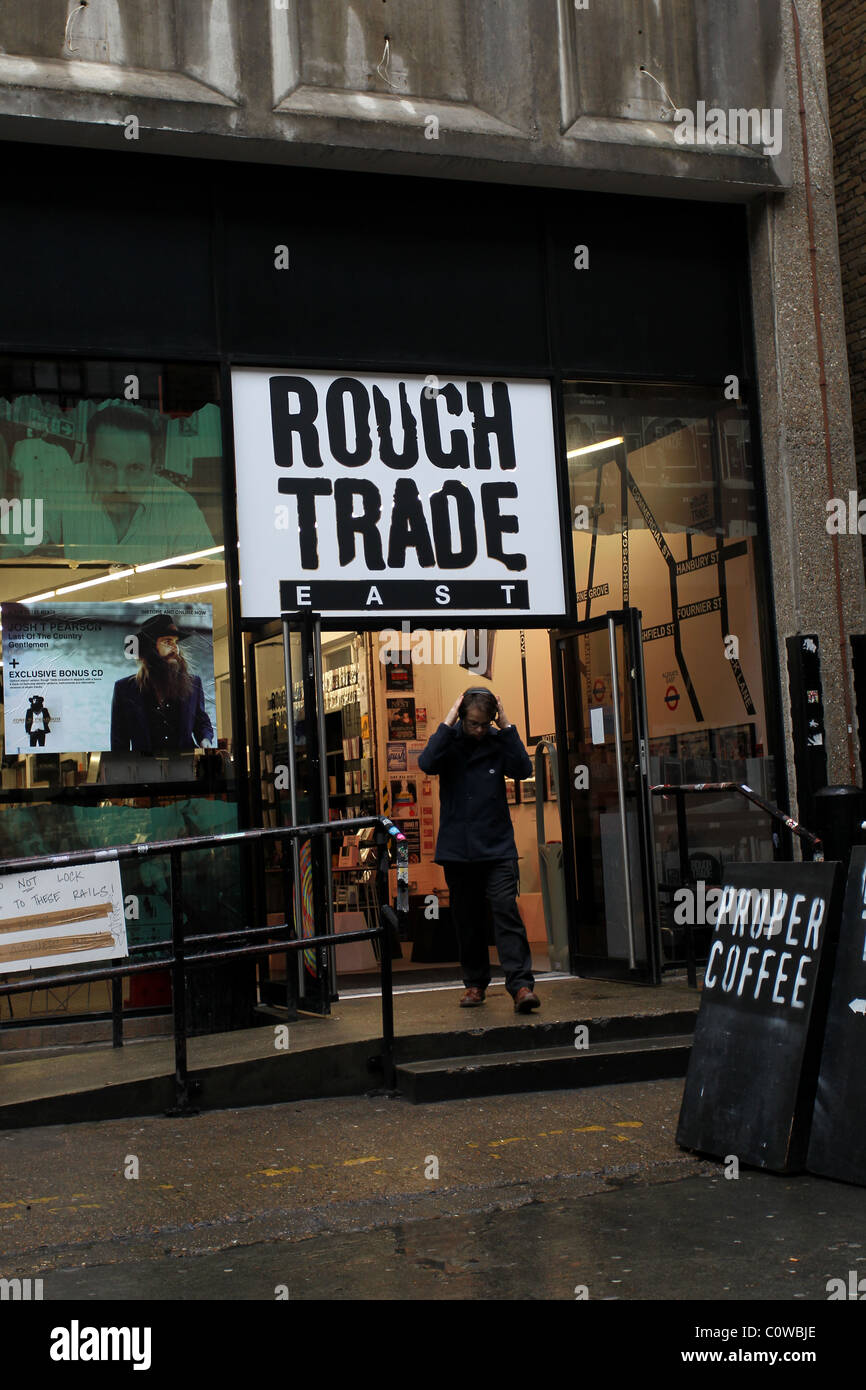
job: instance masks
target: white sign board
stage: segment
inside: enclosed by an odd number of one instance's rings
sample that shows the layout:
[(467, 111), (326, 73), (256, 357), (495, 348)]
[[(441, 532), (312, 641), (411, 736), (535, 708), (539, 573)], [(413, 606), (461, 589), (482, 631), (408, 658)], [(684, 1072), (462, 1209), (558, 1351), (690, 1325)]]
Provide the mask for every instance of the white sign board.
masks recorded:
[(443, 627), (453, 618), (492, 619), (524, 615), (556, 617), (566, 613), (551, 390), (548, 382), (362, 374), (336, 376), (328, 372), (240, 368), (232, 372), (242, 611), (245, 618), (274, 618), (282, 611), (310, 611), (334, 616), (435, 617)]
[(128, 955), (119, 864), (113, 860), (105, 863), (53, 868), (28, 874), (0, 875), (0, 975), (18, 971), (62, 966)]

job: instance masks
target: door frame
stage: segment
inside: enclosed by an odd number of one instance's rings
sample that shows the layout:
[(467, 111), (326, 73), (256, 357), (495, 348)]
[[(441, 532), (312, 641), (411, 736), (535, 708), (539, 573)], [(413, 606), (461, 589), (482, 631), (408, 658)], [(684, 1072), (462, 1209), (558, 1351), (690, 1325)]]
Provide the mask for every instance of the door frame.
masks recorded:
[[(592, 978), (605, 978), (657, 985), (661, 983), (661, 942), (652, 809), (649, 775), (649, 751), (640, 610), (628, 606), (550, 633), (556, 739), (559, 774), (566, 901), (569, 925), (569, 951), (571, 972)], [(572, 771), (567, 743), (566, 694), (560, 655), (562, 643), (607, 629), (615, 637), (617, 629), (622, 631), (626, 670), (617, 670), (619, 691), (629, 700), (636, 759), (632, 766), (635, 790), (627, 798), (636, 808), (639, 863), (632, 868), (630, 848), (623, 819), (623, 855), (628, 868), (627, 891), (637, 882), (641, 888), (646, 956), (645, 962), (634, 964), (621, 958), (581, 954), (577, 937), (579, 917), (571, 801)], [(621, 816), (624, 812), (623, 793), (625, 768), (620, 757), (618, 768), (618, 792)], [(615, 739), (620, 744), (619, 722), (616, 718)], [(616, 661), (615, 647), (611, 657)]]

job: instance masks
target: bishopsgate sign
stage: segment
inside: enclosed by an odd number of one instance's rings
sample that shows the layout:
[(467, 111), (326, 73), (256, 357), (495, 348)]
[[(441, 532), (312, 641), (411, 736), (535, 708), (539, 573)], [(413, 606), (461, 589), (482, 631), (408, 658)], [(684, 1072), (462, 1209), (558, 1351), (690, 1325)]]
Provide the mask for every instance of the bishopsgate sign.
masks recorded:
[(566, 609), (550, 383), (544, 382), (292, 371), (239, 368), (232, 375), (243, 617), (272, 619), (282, 611), (308, 610), (333, 617), (435, 617), (507, 620), (509, 616), (559, 617)]

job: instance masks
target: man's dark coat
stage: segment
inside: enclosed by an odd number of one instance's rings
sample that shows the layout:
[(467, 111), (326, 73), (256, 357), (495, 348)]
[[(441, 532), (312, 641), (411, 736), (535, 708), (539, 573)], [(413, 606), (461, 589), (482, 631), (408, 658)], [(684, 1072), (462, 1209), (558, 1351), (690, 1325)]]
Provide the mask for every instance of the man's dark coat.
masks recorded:
[(517, 853), (505, 788), (505, 776), (521, 779), (532, 776), (532, 764), (514, 725), (503, 731), (492, 729), (477, 741), (466, 736), (459, 721), (453, 727), (441, 722), (418, 759), (420, 770), (440, 777), (440, 825), (435, 858), (436, 862), (467, 861), (516, 858)]

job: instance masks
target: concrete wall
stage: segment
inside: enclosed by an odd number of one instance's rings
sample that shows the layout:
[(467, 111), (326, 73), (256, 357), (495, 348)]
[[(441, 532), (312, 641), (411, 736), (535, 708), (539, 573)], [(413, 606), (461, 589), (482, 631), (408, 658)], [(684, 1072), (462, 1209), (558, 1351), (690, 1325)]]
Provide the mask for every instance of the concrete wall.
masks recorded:
[(650, 177), (656, 193), (738, 198), (787, 183), (787, 158), (740, 146), (685, 148), (674, 141), (673, 109), (703, 100), (721, 107), (778, 108), (782, 77), (776, 0), (594, 0), (154, 0), (134, 7), (121, 0), (30, 0), (0, 9), (0, 136), (108, 145), (128, 138), (128, 116), (138, 118), (140, 148), (295, 163), (311, 162), (457, 177), (508, 179), (643, 191)]
[[(815, 632), (820, 637), (830, 783), (860, 782), (856, 730), (849, 737), (848, 726), (853, 700), (848, 634), (863, 632), (866, 613), (860, 539), (856, 533), (833, 536), (827, 532), (827, 502), (833, 497), (846, 500), (856, 481), (842, 295), (839, 268), (832, 144), (825, 118), (827, 95), (823, 54), (820, 0), (797, 0), (801, 27), (800, 53), (809, 168), (808, 189), (803, 135), (800, 127), (797, 58), (792, 7), (782, 7), (786, 75), (785, 106), (792, 116), (789, 132), (793, 187), (783, 196), (756, 201), (752, 211), (753, 304), (773, 568), (773, 588), (783, 686), (787, 687), (785, 636)], [(786, 687), (783, 691), (789, 768), (794, 765)], [(818, 296), (824, 355), (819, 354), (813, 292)], [(810, 250), (808, 196), (812, 203), (815, 255)], [(820, 384), (826, 373), (827, 429)]]
[(858, 0), (823, 0), (824, 34), (829, 94), (829, 116), (835, 151), (835, 182), (842, 280), (845, 305), (846, 332), (851, 381), (855, 446), (861, 490), (866, 495), (866, 7)]

